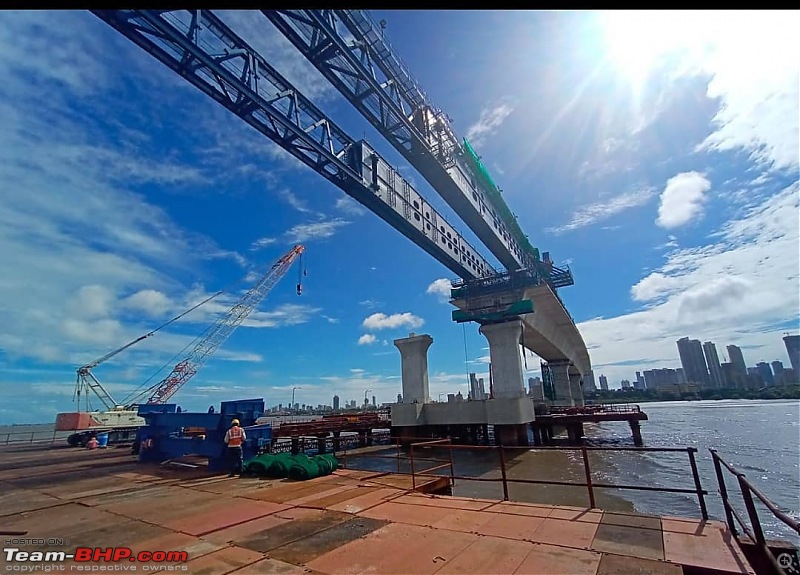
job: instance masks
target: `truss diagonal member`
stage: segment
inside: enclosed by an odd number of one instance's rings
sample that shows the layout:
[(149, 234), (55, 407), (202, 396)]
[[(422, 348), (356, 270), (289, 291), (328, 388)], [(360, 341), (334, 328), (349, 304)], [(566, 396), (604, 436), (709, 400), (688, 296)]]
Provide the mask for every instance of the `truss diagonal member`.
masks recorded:
[(410, 186), (391, 165), (363, 140), (355, 141), (282, 76), (259, 54), (212, 13), (206, 10), (179, 10), (171, 11), (97, 10), (94, 14), (209, 96), (296, 157), (376, 214), (462, 278), (480, 277), (494, 271), (492, 266)]
[(480, 171), (450, 128), (450, 121), (443, 112), (432, 105), (395, 54), (374, 27), (366, 14), (357, 10), (261, 10), (264, 14), (284, 35), (423, 176), (506, 268), (513, 269), (535, 267), (539, 252), (530, 245), (496, 187), (482, 181)]

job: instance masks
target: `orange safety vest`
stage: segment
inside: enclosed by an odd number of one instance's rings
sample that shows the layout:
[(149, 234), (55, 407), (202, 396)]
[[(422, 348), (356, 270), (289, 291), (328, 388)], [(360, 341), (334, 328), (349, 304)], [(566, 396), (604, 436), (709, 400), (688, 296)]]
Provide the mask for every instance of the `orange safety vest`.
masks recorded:
[(243, 442), (243, 437), (244, 433), (242, 429), (238, 426), (234, 426), (228, 430), (228, 441), (227, 443), (229, 447), (239, 447)]

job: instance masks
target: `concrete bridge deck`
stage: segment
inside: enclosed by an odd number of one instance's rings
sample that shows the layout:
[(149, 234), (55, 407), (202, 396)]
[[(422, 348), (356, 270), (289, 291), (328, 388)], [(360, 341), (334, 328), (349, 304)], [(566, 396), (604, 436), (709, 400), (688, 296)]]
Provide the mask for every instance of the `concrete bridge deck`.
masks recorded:
[[(35, 539), (45, 543), (5, 545), (25, 551), (73, 551), (78, 547), (129, 547), (134, 554), (143, 551), (186, 551), (186, 563), (121, 562), (116, 564), (51, 561), (69, 571), (107, 568), (167, 569), (196, 575), (307, 574), (418, 574), (613, 575), (623, 573), (645, 573), (661, 575), (748, 574), (754, 572), (723, 522), (605, 512), (601, 510), (419, 494), (381, 482), (388, 474), (347, 470), (307, 482), (225, 478), (200, 469), (180, 469), (136, 463), (125, 449), (89, 450), (77, 448), (0, 448), (0, 522), (6, 540)], [(32, 564), (1, 558), (9, 572)]]

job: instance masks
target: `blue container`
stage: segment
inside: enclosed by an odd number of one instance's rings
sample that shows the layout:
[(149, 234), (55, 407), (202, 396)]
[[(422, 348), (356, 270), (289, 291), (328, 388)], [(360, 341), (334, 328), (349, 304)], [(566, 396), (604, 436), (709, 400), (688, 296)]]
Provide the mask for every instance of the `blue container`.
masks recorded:
[(109, 434), (107, 433), (101, 433), (97, 435), (98, 447), (107, 447), (108, 445)]

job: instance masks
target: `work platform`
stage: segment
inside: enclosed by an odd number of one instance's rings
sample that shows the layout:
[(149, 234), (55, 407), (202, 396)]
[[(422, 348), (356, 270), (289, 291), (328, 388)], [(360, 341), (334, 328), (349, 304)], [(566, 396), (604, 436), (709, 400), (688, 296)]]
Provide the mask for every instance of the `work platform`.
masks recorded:
[[(123, 449), (89, 451), (71, 448), (0, 448), (0, 523), (5, 539), (45, 539), (45, 544), (12, 545), (27, 551), (73, 551), (77, 547), (129, 547), (134, 551), (187, 551), (186, 573), (197, 575), (386, 573), (407, 574), (595, 574), (648, 573), (668, 575), (754, 573), (723, 522), (614, 513), (570, 507), (529, 504), (413, 493), (399, 475), (347, 470), (310, 481), (235, 479), (211, 475), (206, 470), (139, 464)], [(49, 538), (69, 540), (69, 544), (47, 544)], [(64, 561), (66, 572), (76, 564)]]

